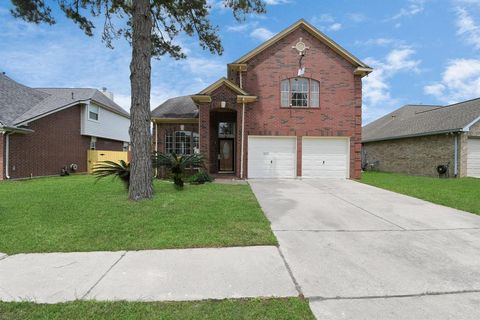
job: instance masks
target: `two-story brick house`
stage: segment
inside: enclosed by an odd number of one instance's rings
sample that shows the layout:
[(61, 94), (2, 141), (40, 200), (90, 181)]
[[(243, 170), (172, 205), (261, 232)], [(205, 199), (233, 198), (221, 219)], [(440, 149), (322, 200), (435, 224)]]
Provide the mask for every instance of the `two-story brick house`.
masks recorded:
[(373, 70), (304, 20), (300, 20), (261, 45), (227, 66), (227, 77), (219, 80), (197, 94), (170, 99), (151, 112), (154, 125), (154, 149), (159, 152), (193, 153), (200, 152), (206, 156), (209, 173), (229, 173), (241, 178), (292, 178), (296, 177), (315, 178), (359, 178), (361, 170), (361, 138), (362, 78)]
[(114, 151), (126, 150), (130, 141), (128, 130), (130, 122), (129, 113), (113, 101), (110, 93), (106, 91), (102, 92), (92, 88), (30, 88), (19, 83), (4, 74), (0, 74), (0, 180), (54, 175), (58, 175), (64, 167), (76, 167), (76, 172), (87, 172), (87, 151), (92, 149)]

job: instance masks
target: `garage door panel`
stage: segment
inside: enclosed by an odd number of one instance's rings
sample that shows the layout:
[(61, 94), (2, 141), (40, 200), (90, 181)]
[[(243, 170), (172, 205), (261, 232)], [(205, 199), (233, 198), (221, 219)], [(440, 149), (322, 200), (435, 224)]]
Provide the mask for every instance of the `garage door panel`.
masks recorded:
[(475, 139), (469, 138), (467, 144), (467, 148), (468, 150), (467, 155), (467, 176), (480, 178), (480, 139)]
[(323, 138), (319, 137), (317, 138), (304, 138), (302, 141), (302, 177), (307, 178), (347, 178), (348, 172), (348, 140), (343, 138), (339, 139)]
[(263, 137), (248, 137), (248, 178), (294, 178), (296, 175), (296, 137), (271, 137), (265, 136)]

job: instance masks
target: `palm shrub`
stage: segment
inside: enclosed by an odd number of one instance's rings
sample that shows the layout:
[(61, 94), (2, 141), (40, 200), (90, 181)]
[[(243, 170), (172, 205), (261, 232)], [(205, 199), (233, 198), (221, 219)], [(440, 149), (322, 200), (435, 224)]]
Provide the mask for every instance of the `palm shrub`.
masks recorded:
[(204, 166), (204, 157), (199, 154), (178, 155), (173, 152), (166, 154), (160, 153), (153, 155), (153, 163), (156, 168), (164, 167), (171, 172), (175, 186), (179, 189), (183, 189), (184, 183), (183, 178), (187, 169), (192, 168), (192, 169), (203, 168)]
[(93, 170), (93, 174), (99, 179), (104, 178), (109, 176), (113, 176), (115, 178), (119, 177), (125, 185), (128, 190), (130, 182), (130, 163), (126, 163), (124, 160), (120, 160), (118, 163), (111, 161), (104, 161), (98, 162), (94, 165)]

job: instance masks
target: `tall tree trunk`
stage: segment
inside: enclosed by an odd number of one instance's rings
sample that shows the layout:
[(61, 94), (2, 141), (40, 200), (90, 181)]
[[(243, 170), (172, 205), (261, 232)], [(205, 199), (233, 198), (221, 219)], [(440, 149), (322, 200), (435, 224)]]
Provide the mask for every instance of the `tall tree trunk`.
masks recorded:
[(151, 40), (152, 24), (152, 20), (149, 0), (135, 0), (133, 3), (132, 26), (132, 58), (130, 66), (131, 96), (131, 122), (129, 131), (131, 140), (132, 150), (129, 196), (130, 200), (138, 200), (151, 198), (153, 195), (153, 184), (152, 186), (153, 173), (151, 161), (150, 104), (151, 76), (151, 62), (152, 44)]

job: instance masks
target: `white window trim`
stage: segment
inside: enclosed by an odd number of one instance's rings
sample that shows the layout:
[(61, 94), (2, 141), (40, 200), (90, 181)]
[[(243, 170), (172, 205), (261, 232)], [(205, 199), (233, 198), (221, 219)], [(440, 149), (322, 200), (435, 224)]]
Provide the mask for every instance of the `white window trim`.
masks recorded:
[[(88, 104), (87, 111), (87, 119), (90, 121), (95, 122), (99, 122), (100, 116), (100, 107), (96, 105)], [(97, 111), (92, 113), (96, 113), (98, 119), (94, 119), (90, 118), (90, 114), (91, 110), (92, 107), (97, 108)]]
[[(281, 108), (302, 109), (315, 109), (320, 108), (320, 81), (312, 78), (304, 77), (292, 77), (290, 78), (285, 78), (280, 81), (280, 104)], [(307, 96), (306, 101), (307, 99), (307, 106), (293, 106), (292, 103), (293, 86), (292, 83), (295, 79), (302, 79), (307, 80), (308, 87)], [(288, 100), (289, 106), (284, 106), (282, 102), (282, 94), (287, 92), (283, 90), (282, 84), (284, 81), (288, 81)], [(318, 95), (318, 104), (314, 106), (311, 105), (312, 100), (312, 82), (316, 82), (318, 85), (318, 92), (313, 92), (313, 93)]]

